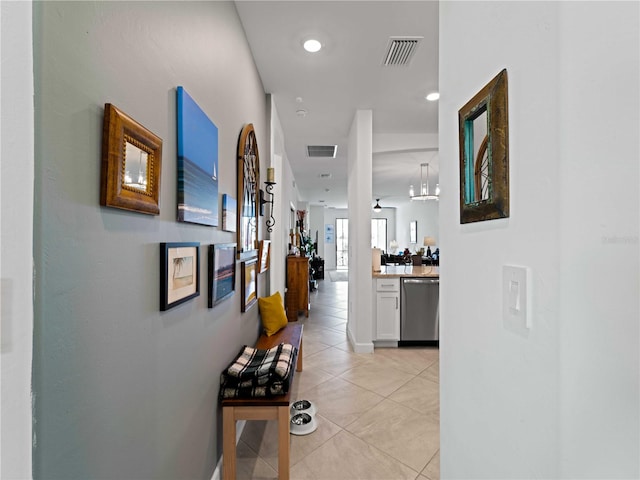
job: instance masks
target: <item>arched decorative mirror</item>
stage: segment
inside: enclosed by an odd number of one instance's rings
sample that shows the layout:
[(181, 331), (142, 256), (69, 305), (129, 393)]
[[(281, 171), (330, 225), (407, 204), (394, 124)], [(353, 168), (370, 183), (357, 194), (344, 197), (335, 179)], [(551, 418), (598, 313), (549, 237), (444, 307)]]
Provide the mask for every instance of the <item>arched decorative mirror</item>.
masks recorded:
[(466, 223), (509, 217), (509, 178), (507, 73), (505, 68), (467, 103), (459, 111), (460, 173), (460, 223)]
[(238, 259), (246, 259), (258, 256), (258, 224), (259, 198), (258, 194), (259, 178), (259, 155), (255, 132), (252, 124), (247, 124), (241, 132), (238, 145), (238, 167), (237, 176), (238, 180), (237, 203), (237, 213)]

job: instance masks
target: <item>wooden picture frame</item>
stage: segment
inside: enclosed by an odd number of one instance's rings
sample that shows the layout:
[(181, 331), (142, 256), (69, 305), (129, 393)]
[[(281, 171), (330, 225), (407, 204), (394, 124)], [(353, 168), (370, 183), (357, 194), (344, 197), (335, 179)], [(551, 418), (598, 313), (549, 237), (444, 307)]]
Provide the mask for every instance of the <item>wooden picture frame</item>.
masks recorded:
[(160, 310), (165, 311), (198, 296), (200, 292), (200, 244), (196, 242), (181, 242), (177, 243), (160, 243)]
[(100, 205), (146, 214), (155, 215), (160, 214), (159, 204), (162, 151), (162, 139), (110, 103), (106, 103), (104, 109), (101, 172)]
[(259, 201), (259, 155), (255, 132), (252, 124), (247, 124), (241, 131), (238, 144), (237, 167), (237, 222), (238, 248), (237, 253), (239, 259), (257, 258), (258, 250), (258, 223)]
[(268, 270), (270, 263), (270, 240), (261, 240), (259, 244), (259, 251), (258, 255), (259, 265), (258, 273), (262, 273)]
[(253, 305), (257, 303), (257, 279), (258, 275), (257, 268), (257, 261), (255, 258), (250, 260), (244, 261), (241, 264), (241, 285), (242, 291), (241, 308), (241, 312), (247, 312)]
[(508, 87), (507, 69), (504, 69), (459, 110), (460, 200), (460, 224), (509, 217), (509, 154)]

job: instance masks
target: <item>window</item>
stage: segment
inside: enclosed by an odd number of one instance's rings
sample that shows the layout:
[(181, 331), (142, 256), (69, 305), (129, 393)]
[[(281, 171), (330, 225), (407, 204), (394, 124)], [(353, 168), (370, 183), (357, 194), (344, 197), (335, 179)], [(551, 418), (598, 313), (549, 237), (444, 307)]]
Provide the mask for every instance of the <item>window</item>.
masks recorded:
[(387, 248), (387, 218), (372, 218), (371, 221), (371, 244), (372, 248), (379, 248), (385, 252)]

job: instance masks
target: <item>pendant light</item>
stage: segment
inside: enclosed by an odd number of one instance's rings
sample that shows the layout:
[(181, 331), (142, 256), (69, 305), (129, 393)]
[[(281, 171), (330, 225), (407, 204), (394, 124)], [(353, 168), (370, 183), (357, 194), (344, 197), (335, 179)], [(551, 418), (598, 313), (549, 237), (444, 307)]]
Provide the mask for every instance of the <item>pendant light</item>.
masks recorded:
[[(410, 185), (409, 191), (410, 199), (413, 200), (439, 200), (439, 184), (436, 188), (436, 194), (429, 194), (429, 163), (422, 163), (420, 166), (420, 180), (419, 191), (416, 196), (415, 191), (413, 185)], [(425, 179), (424, 172), (426, 166), (426, 177)]]
[(382, 208), (379, 204), (379, 198), (376, 199), (376, 204), (373, 208), (373, 211), (377, 213), (381, 212)]

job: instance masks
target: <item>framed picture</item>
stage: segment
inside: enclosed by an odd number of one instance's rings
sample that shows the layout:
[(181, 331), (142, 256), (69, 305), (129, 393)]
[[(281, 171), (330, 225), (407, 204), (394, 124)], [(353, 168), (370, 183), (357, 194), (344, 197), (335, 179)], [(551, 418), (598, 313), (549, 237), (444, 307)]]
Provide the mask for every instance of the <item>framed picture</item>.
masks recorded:
[(236, 199), (232, 197), (227, 194), (223, 194), (222, 199), (222, 229), (225, 231), (236, 232), (236, 224), (237, 220), (236, 216), (237, 212), (236, 211), (237, 207), (236, 203)]
[(410, 224), (410, 242), (408, 243), (413, 243), (413, 244), (417, 243), (417, 221), (411, 221)]
[(242, 278), (241, 277), (242, 292), (241, 311), (245, 312), (257, 302), (257, 259), (253, 259), (242, 262), (241, 266)]
[(177, 104), (178, 198), (178, 221), (213, 226), (218, 226), (218, 129), (205, 113), (180, 85), (177, 89)]
[(156, 215), (160, 213), (159, 204), (162, 146), (162, 140), (112, 104), (106, 103), (104, 110), (100, 196), (100, 205), (147, 214)]
[(165, 311), (187, 301), (192, 298), (199, 296), (200, 292), (199, 272), (200, 244), (193, 242), (185, 242), (181, 243), (160, 243), (160, 310)]
[(260, 179), (259, 170), (259, 155), (255, 132), (252, 124), (247, 124), (241, 132), (238, 144), (237, 171), (237, 217), (238, 255), (239, 259), (255, 258), (258, 253), (258, 227), (259, 193), (258, 188)]
[(236, 268), (236, 243), (227, 243), (225, 244), (214, 244), (209, 246), (208, 267), (208, 307), (210, 308), (233, 295), (235, 290)]
[(270, 240), (262, 240), (259, 244), (259, 251), (258, 258), (260, 263), (259, 266), (259, 273), (262, 273), (268, 270), (270, 262)]
[(460, 180), (460, 224), (509, 217), (509, 150), (508, 91), (507, 70), (505, 68), (458, 111), (459, 128)]

